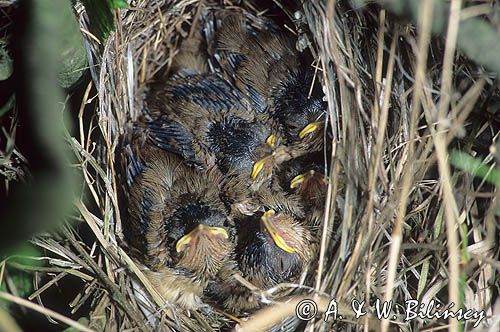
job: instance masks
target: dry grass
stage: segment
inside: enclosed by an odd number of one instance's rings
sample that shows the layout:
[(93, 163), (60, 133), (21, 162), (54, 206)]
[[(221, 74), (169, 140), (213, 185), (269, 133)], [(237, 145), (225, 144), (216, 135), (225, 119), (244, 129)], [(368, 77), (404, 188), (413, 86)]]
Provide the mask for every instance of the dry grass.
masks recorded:
[(15, 103), (13, 97), (11, 97), (6, 106), (6, 113), (0, 117), (0, 175), (3, 181), (0, 185), (0, 194), (3, 193), (7, 194), (10, 192), (11, 182), (25, 181), (26, 176), (29, 174), (28, 167), (28, 163), (25, 157), (20, 150), (16, 147), (17, 117), (14, 115), (10, 116), (9, 112), (10, 110), (9, 103)]
[[(329, 299), (336, 298), (344, 320), (324, 322), (320, 316), (306, 324), (309, 331), (348, 330), (460, 330), (456, 320), (414, 320), (404, 323), (404, 301), (414, 299), (427, 303), (433, 299), (443, 305), (453, 301), (468, 309), (484, 310), (487, 317), (480, 326), (484, 330), (497, 331), (500, 313), (498, 271), (500, 267), (498, 239), (498, 191), (485, 181), (449, 167), (448, 154), (449, 149), (460, 149), (494, 166), (499, 157), (494, 145), (498, 138), (500, 120), (480, 113), (489, 110), (488, 104), (498, 93), (498, 86), (491, 74), (456, 52), (455, 48), (461, 1), (453, 0), (446, 40), (431, 36), (433, 9), (431, 0), (420, 1), (422, 14), (416, 25), (406, 24), (381, 8), (372, 6), (362, 11), (354, 11), (345, 1), (307, 2), (304, 6), (302, 19), (310, 31), (308, 37), (318, 76), (324, 88), (333, 135), (330, 180), (318, 262), (297, 292), (301, 296), (284, 300), (273, 299), (271, 292), (264, 293), (271, 302), (279, 302), (273, 310), (264, 309), (246, 322), (215, 310), (188, 313), (164, 303), (121, 247), (121, 224), (116, 190), (114, 156), (118, 137), (128, 121), (136, 119), (141, 109), (141, 88), (174, 56), (177, 39), (199, 14), (194, 1), (138, 1), (133, 9), (121, 12), (116, 31), (103, 46), (89, 33), (82, 8), (78, 7), (87, 44), (96, 96), (91, 96), (89, 86), (80, 110), (79, 137), (67, 137), (78, 158), (85, 180), (85, 195), (75, 202), (78, 212), (74, 217), (92, 231), (93, 241), (84, 243), (74, 226), (65, 226), (59, 235), (47, 234), (32, 241), (47, 251), (47, 267), (39, 272), (59, 278), (69, 274), (82, 278), (86, 287), (70, 305), (75, 313), (84, 302), (91, 301), (90, 330), (149, 330), (145, 322), (151, 319), (141, 312), (131, 286), (131, 279), (138, 280), (152, 300), (148, 304), (165, 329), (200, 331), (226, 329), (238, 322), (243, 331), (257, 330), (293, 315), (299, 299), (316, 296), (320, 314), (327, 309)], [(372, 304), (376, 299), (393, 300), (396, 319), (379, 321), (371, 316), (355, 319), (349, 305), (353, 298)], [(92, 98), (98, 98), (98, 107), (92, 116), (84, 116), (84, 105)], [(41, 288), (33, 298), (44, 296)], [(472, 328), (473, 320), (466, 323), (465, 329)], [(489, 8), (481, 4), (481, 15)]]

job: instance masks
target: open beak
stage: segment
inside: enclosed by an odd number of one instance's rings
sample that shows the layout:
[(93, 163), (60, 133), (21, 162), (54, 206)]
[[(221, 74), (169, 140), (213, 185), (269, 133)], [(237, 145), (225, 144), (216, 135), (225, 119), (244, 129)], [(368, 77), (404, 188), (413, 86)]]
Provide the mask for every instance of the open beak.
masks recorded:
[[(262, 171), (265, 166), (265, 165), (269, 160), (269, 158), (272, 158), (274, 154), (273, 152), (273, 155), (269, 155), (261, 159), (254, 164), (252, 169), (251, 176), (252, 179), (255, 180), (258, 174)], [(270, 147), (274, 149), (276, 145), (277, 139), (276, 135), (272, 134), (266, 140), (266, 144)]]
[(183, 251), (185, 247), (189, 245), (193, 241), (195, 241), (199, 237), (204, 235), (211, 237), (221, 237), (227, 240), (228, 235), (225, 229), (218, 227), (213, 227), (201, 224), (194, 229), (189, 233), (177, 241), (176, 246), (176, 251), (179, 252)]
[(251, 177), (254, 181), (257, 176), (262, 170), (267, 162), (268, 162), (269, 158), (272, 158), (272, 156), (266, 156), (255, 163), (252, 169), (251, 176)]
[(271, 135), (266, 139), (266, 143), (272, 148), (274, 148), (276, 144), (277, 138), (275, 137), (277, 136), (273, 134)]
[(292, 254), (297, 251), (292, 247), (285, 241), (286, 234), (283, 230), (282, 231), (274, 220), (275, 212), (274, 210), (267, 210), (261, 218), (264, 226), (271, 236), (276, 245), (283, 250), (288, 253)]
[(290, 185), (290, 189), (294, 189), (298, 187), (301, 183), (302, 184), (307, 176), (314, 176), (315, 172), (314, 170), (311, 170), (307, 172), (299, 175), (298, 175), (291, 180)]
[(322, 124), (322, 122), (313, 122), (311, 123), (310, 123), (303, 128), (299, 134), (299, 138), (302, 139), (309, 134), (312, 133), (318, 129)]

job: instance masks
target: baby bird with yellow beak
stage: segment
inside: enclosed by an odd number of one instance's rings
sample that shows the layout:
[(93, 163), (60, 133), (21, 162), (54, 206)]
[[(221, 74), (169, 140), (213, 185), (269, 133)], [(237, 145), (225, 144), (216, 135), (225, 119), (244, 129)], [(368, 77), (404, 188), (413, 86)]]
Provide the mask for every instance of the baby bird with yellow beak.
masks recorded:
[(207, 59), (202, 56), (203, 52), (196, 52), (204, 42), (200, 37), (200, 32), (196, 31), (191, 38), (182, 41), (179, 53), (174, 59), (174, 73), (166, 79), (162, 78), (156, 82), (151, 83), (145, 99), (145, 112), (140, 125), (148, 131), (150, 142), (164, 150), (181, 155), (188, 163), (203, 169), (217, 167), (221, 173), (242, 178), (247, 184), (245, 190), (257, 190), (263, 182), (270, 179), (274, 166), (290, 158), (287, 148), (281, 144), (282, 139), (278, 136), (279, 127), (275, 120), (266, 114), (257, 112), (245, 96), (230, 82), (213, 73), (208, 72)]
[(282, 164), (279, 172), (275, 177), (281, 188), (290, 193), (297, 194), (300, 198), (307, 212), (306, 225), (314, 227), (319, 227), (324, 215), (325, 203), (328, 186), (328, 179), (326, 174), (326, 166), (325, 164), (324, 151), (311, 153), (288, 161)]
[(194, 309), (202, 304), (201, 297), (209, 279), (213, 278), (233, 252), (235, 236), (234, 227), (226, 213), (225, 207), (219, 197), (220, 178), (210, 171), (201, 172), (185, 165), (180, 157), (153, 147), (125, 145), (121, 157), (125, 164), (124, 170), (127, 178), (127, 184), (124, 189), (124, 195), (126, 199), (126, 217), (124, 221), (124, 234), (133, 256), (143, 268), (146, 276), (164, 300), (187, 309)]
[[(203, 169), (215, 167), (224, 174), (240, 177), (246, 184), (246, 190), (256, 191), (264, 182), (270, 179), (276, 166), (282, 162), (291, 158), (288, 148), (280, 144), (272, 123), (262, 115), (257, 115), (244, 108), (240, 101), (223, 99), (225, 101), (208, 100), (209, 94), (197, 97), (196, 101), (192, 101), (197, 86), (198, 78), (192, 76), (184, 81), (177, 80), (165, 83), (162, 90), (151, 90), (149, 95), (162, 96), (167, 96), (166, 89), (171, 91), (182, 86), (183, 96), (182, 103), (177, 104), (174, 98), (163, 101), (176, 108), (175, 112), (167, 108), (148, 105), (148, 116), (144, 123), (152, 143), (164, 150), (175, 153), (183, 157), (189, 163)], [(206, 91), (217, 88), (226, 92), (218, 96), (231, 96), (232, 90), (222, 82), (205, 81), (201, 90)], [(227, 105), (228, 101), (232, 106)]]
[(260, 205), (266, 208), (264, 212), (256, 213), (252, 216), (242, 216), (236, 220), (238, 239), (235, 251), (235, 261), (221, 269), (217, 279), (210, 283), (208, 290), (208, 295), (225, 307), (237, 312), (250, 310), (260, 307), (260, 303), (253, 293), (232, 276), (239, 274), (255, 287), (264, 291), (281, 283), (293, 283), (298, 281), (310, 262), (315, 251), (311, 232), (303, 223), (304, 216), (298, 197), (284, 195), (280, 193), (260, 192), (258, 197)]
[(219, 9), (207, 14), (207, 20), (214, 26), (213, 41), (208, 43), (209, 52), (219, 65), (222, 73), (227, 78), (234, 81), (235, 85), (247, 96), (256, 111), (268, 114), (280, 125), (282, 135), (286, 145), (293, 146), (298, 153), (306, 153), (322, 149), (326, 115), (321, 98), (318, 84), (314, 84), (312, 68), (304, 63), (305, 59), (299, 55), (295, 46), (296, 38), (279, 28), (274, 22), (262, 17), (256, 17), (243, 10), (238, 11), (234, 10)]

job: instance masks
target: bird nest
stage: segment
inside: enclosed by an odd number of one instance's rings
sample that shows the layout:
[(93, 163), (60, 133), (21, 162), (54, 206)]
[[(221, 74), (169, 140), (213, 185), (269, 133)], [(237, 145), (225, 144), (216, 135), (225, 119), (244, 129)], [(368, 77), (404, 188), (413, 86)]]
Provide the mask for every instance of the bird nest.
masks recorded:
[[(498, 245), (495, 236), (494, 187), (487, 182), (450, 168), (446, 149), (460, 148), (488, 159), (493, 157), (482, 142), (492, 140), (497, 124), (473, 111), (479, 105), (485, 105), (496, 89), (485, 71), (462, 56), (445, 55), (446, 46), (442, 39), (431, 37), (429, 23), (424, 19), (414, 24), (403, 22), (375, 5), (356, 11), (348, 1), (275, 2), (225, 1), (213, 5), (242, 7), (258, 15), (270, 16), (297, 35), (297, 47), (311, 52), (316, 80), (322, 85), (333, 138), (325, 218), (320, 228), (321, 244), (316, 262), (300, 285), (282, 285), (297, 288), (286, 300), (273, 297), (273, 290), (256, 290), (263, 301), (270, 305), (246, 317), (235, 317), (219, 309), (186, 311), (164, 302), (122, 246), (122, 221), (118, 204), (115, 156), (120, 136), (141, 114), (143, 88), (160, 72), (168, 68), (176, 54), (178, 43), (198, 20), (202, 6), (212, 5), (209, 1), (161, 0), (155, 1), (137, 0), (126, 10), (120, 10), (116, 18), (117, 29), (103, 44), (88, 31), (86, 14), (81, 7), (79, 13), (91, 67), (92, 81), (85, 94), (82, 106), (96, 100), (96, 113), (91, 115), (80, 114), (79, 135), (70, 142), (79, 159), (85, 182), (85, 198), (76, 203), (84, 225), (63, 227), (64, 237), (41, 236), (34, 241), (58, 257), (52, 264), (66, 264), (85, 286), (72, 304), (74, 311), (89, 303), (89, 328), (99, 330), (151, 330), (150, 323), (175, 330), (225, 330), (236, 326), (243, 330), (263, 330), (295, 316), (297, 303), (306, 298), (316, 301), (318, 315), (302, 325), (311, 327), (361, 330), (364, 325), (377, 329), (380, 323), (372, 306), (377, 300), (394, 300), (392, 322), (382, 322), (408, 331), (445, 325), (449, 322), (442, 318), (418, 318), (404, 323), (405, 303), (412, 298), (426, 304), (434, 300), (441, 305), (453, 302), (492, 315), (494, 264), (498, 265)], [(322, 319), (331, 299), (335, 299), (341, 319)], [(355, 318), (351, 303), (352, 299), (366, 302), (367, 316)], [(454, 59), (456, 64), (452, 72), (449, 66)]]

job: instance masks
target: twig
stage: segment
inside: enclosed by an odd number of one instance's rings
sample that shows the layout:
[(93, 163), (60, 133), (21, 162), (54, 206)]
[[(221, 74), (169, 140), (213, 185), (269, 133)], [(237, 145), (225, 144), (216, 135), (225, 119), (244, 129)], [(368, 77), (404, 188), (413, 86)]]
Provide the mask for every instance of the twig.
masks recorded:
[[(75, 321), (56, 312), (52, 310), (31, 302), (22, 298), (11, 295), (11, 294), (0, 291), (0, 298), (10, 302), (12, 302), (25, 307), (31, 309), (40, 313), (51, 317), (59, 321), (80, 331), (87, 332), (95, 332), (95, 331), (86, 327)], [(6, 331), (12, 331), (7, 329)]]

